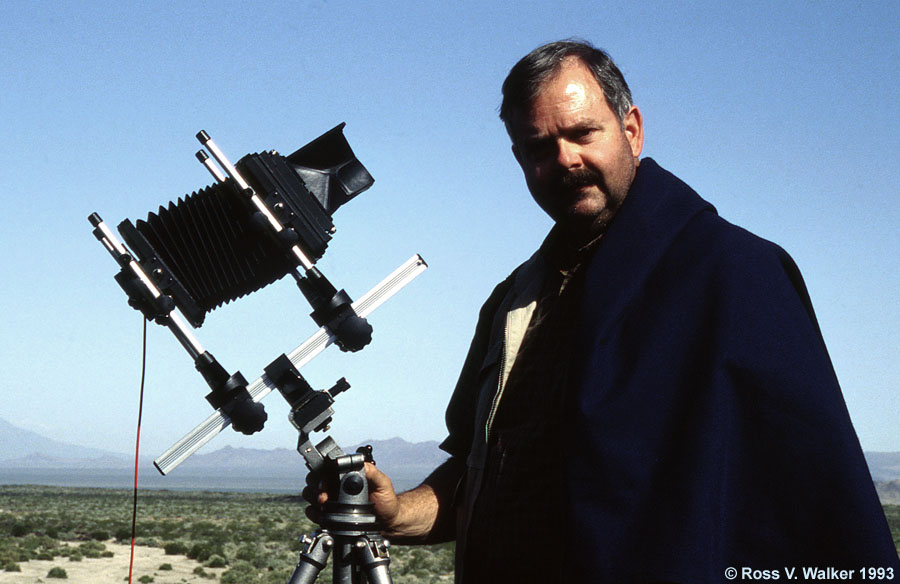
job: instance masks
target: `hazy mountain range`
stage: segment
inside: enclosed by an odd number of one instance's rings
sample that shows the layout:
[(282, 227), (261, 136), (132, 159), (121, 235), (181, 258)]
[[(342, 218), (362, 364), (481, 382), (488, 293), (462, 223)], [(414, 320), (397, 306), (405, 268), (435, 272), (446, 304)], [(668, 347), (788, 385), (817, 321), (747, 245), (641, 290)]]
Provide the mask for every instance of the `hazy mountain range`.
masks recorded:
[[(15, 426), (0, 418), (0, 484), (15, 483), (58, 484), (62, 486), (97, 486), (126, 487), (133, 483), (134, 460), (126, 455), (61, 442)], [(146, 487), (182, 489), (293, 490), (302, 485), (307, 471), (304, 460), (296, 450), (287, 448), (265, 449), (237, 448), (228, 446), (208, 453), (197, 453), (166, 477), (160, 476), (152, 466), (152, 457), (141, 458), (141, 481)], [(391, 476), (398, 488), (408, 488), (417, 484), (447, 457), (434, 441), (411, 443), (400, 438), (364, 442), (373, 446), (376, 464)], [(358, 445), (342, 445), (347, 452), (353, 452)]]
[(84, 447), (53, 440), (31, 431), (19, 428), (0, 418), (0, 466), (40, 464), (52, 463), (53, 458), (61, 461), (79, 459), (97, 459), (116, 458), (125, 461), (126, 457), (102, 450)]
[[(121, 454), (60, 442), (17, 427), (0, 418), (0, 484), (31, 482), (64, 486), (97, 486), (126, 487), (133, 482), (133, 459)], [(267, 490), (294, 490), (302, 486), (306, 471), (303, 459), (295, 450), (286, 448), (266, 450), (226, 447), (215, 451), (195, 454), (168, 477), (159, 476), (153, 468), (149, 457), (141, 462), (143, 485), (149, 488)], [(366, 442), (373, 446), (377, 465), (390, 475), (400, 490), (416, 485), (447, 457), (435, 441), (411, 443), (401, 438)], [(868, 452), (865, 456), (883, 502), (900, 504), (900, 452)], [(344, 449), (353, 452), (357, 444)]]

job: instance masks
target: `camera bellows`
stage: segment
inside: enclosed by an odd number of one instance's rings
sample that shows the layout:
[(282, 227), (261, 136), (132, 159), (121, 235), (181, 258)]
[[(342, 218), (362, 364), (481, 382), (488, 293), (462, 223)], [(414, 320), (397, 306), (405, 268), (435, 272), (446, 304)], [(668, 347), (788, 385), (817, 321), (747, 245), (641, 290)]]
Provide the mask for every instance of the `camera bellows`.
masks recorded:
[(294, 266), (276, 240), (259, 225), (237, 188), (231, 181), (206, 188), (150, 213), (146, 221), (139, 219), (134, 227), (128, 219), (118, 226), (120, 232), (143, 266), (158, 277), (161, 289), (172, 297), (193, 326), (201, 326), (206, 313), (225, 303), (250, 293), (284, 276)]
[(118, 229), (140, 264), (166, 295), (170, 296), (194, 327), (200, 326), (207, 312), (276, 281), (297, 267), (299, 253), (304, 261), (315, 262), (324, 254), (334, 231), (331, 214), (340, 206), (368, 188), (374, 181), (352, 152), (342, 132), (344, 124), (340, 124), (287, 157), (272, 151), (245, 155), (234, 167), (240, 174), (232, 178), (219, 177), (219, 182), (172, 202), (133, 224), (125, 219)]

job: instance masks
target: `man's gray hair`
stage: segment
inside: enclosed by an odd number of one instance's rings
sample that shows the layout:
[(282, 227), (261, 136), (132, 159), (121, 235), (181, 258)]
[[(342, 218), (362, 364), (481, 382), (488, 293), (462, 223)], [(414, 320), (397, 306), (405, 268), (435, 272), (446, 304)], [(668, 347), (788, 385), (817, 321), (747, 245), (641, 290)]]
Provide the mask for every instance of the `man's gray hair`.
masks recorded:
[(607, 53), (594, 47), (589, 42), (578, 40), (565, 40), (546, 44), (535, 49), (516, 63), (510, 71), (502, 86), (503, 98), (500, 109), (500, 116), (512, 138), (511, 125), (513, 116), (527, 108), (537, 96), (545, 83), (557, 73), (566, 59), (575, 58), (589, 68), (602, 89), (607, 103), (622, 123), (632, 104), (631, 92), (621, 72)]

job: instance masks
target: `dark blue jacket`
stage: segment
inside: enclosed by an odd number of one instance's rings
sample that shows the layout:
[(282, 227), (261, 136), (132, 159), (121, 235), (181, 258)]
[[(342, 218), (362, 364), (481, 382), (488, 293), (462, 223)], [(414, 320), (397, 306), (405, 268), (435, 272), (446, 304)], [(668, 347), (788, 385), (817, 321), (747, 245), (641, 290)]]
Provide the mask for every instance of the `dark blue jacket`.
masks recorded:
[(787, 581), (791, 567), (802, 582), (802, 567), (857, 569), (853, 581), (860, 581), (861, 566), (892, 567), (895, 580), (900, 578), (896, 552), (799, 271), (783, 249), (721, 219), (691, 188), (649, 159), (643, 159), (630, 192), (588, 266), (578, 339), (580, 351), (572, 361), (577, 373), (566, 445), (568, 506), (573, 532), (569, 558), (575, 582), (725, 582), (727, 569), (768, 571)]

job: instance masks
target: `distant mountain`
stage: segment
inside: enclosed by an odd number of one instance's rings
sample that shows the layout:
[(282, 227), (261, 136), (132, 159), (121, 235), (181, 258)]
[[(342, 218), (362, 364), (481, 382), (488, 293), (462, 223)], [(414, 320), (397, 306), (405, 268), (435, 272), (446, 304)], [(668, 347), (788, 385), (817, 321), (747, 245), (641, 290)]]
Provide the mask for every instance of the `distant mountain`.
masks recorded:
[(375, 440), (364, 442), (349, 449), (352, 453), (357, 447), (370, 444), (373, 448), (373, 456), (377, 466), (387, 469), (393, 469), (403, 467), (424, 467), (432, 470), (448, 458), (448, 454), (439, 448), (439, 443), (435, 441), (412, 443), (406, 441), (401, 438), (391, 438), (393, 439), (379, 441)]
[[(57, 484), (61, 486), (125, 486), (133, 480), (133, 459), (123, 455), (61, 442), (15, 426), (0, 418), (0, 482), (20, 483)], [(243, 488), (251, 481), (258, 483), (245, 488), (263, 489), (280, 485), (301, 485), (307, 472), (304, 459), (296, 450), (284, 448), (266, 450), (226, 446), (218, 450), (194, 454), (169, 476), (163, 477), (152, 470), (150, 458), (141, 460), (141, 481), (150, 488)], [(439, 450), (437, 441), (411, 443), (399, 438), (365, 442), (372, 445), (376, 462), (380, 468), (390, 475), (396, 487), (402, 490), (415, 486), (446, 458), (446, 454)], [(346, 452), (353, 453), (359, 445), (343, 446)]]
[[(265, 450), (226, 446), (218, 450), (203, 454), (197, 453), (190, 458), (178, 469), (185, 468), (200, 470), (216, 469), (221, 470), (228, 470), (252, 468), (267, 471), (287, 471), (296, 470), (305, 472), (305, 460), (295, 449), (281, 448)], [(440, 450), (436, 441), (411, 443), (401, 438), (393, 438), (388, 440), (370, 441), (355, 445), (341, 447), (348, 453), (354, 453), (359, 446), (370, 444), (373, 448), (373, 456), (377, 465), (386, 471), (407, 468), (422, 468), (433, 469), (447, 458), (447, 454)]]
[(866, 452), (865, 457), (874, 481), (892, 481), (900, 479), (900, 452)]
[[(84, 447), (50, 439), (33, 432), (21, 429), (0, 418), (0, 482), (9, 479), (11, 469), (22, 471), (58, 471), (41, 484), (55, 484), (76, 471), (107, 477), (118, 486), (127, 484), (134, 462), (126, 456), (98, 449)], [(284, 448), (266, 450), (225, 446), (217, 451), (196, 453), (168, 477), (161, 477), (151, 469), (149, 460), (142, 460), (142, 480), (153, 488), (181, 488), (178, 481), (190, 482), (191, 487), (220, 488), (228, 480), (246, 480), (257, 477), (264, 486), (267, 480), (280, 480), (300, 484), (306, 473), (305, 462), (296, 450)], [(373, 446), (374, 461), (392, 478), (398, 490), (412, 488), (448, 457), (440, 450), (436, 441), (411, 443), (401, 438), (363, 442)], [(865, 456), (882, 502), (900, 504), (900, 452), (867, 452)], [(359, 445), (341, 445), (348, 454), (354, 452)], [(97, 474), (93, 471), (111, 471)], [(29, 479), (39, 476), (30, 474)]]
[(291, 470), (301, 470), (303, 466), (303, 458), (294, 450), (285, 448), (269, 449), (236, 448), (231, 446), (225, 446), (220, 449), (206, 453), (200, 452), (190, 457), (174, 472), (189, 471), (205, 472), (211, 470), (224, 470), (253, 469), (270, 471)]
[(127, 463), (127, 457), (111, 452), (98, 449), (84, 447), (47, 438), (34, 432), (17, 427), (0, 418), (0, 466), (19, 466), (48, 468), (47, 464), (56, 464), (55, 460), (61, 464), (65, 461), (81, 463), (95, 461), (107, 464), (117, 461), (119, 465)]
[[(304, 458), (295, 450), (284, 448), (267, 450), (226, 446), (210, 453), (194, 455), (173, 472), (173, 476), (220, 474), (245, 475), (251, 474), (276, 478), (304, 477), (307, 471)], [(440, 450), (436, 441), (412, 443), (400, 438), (393, 438), (388, 440), (368, 441), (357, 445), (342, 447), (347, 453), (354, 453), (359, 446), (370, 444), (373, 448), (373, 456), (378, 467), (388, 474), (399, 489), (406, 489), (416, 485), (447, 458), (447, 454)]]

